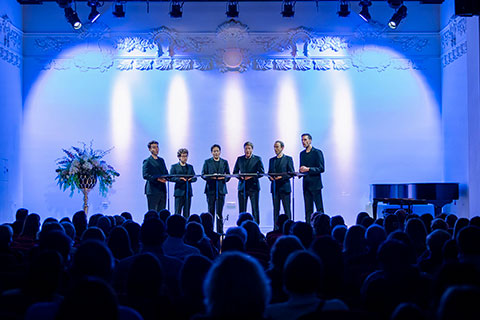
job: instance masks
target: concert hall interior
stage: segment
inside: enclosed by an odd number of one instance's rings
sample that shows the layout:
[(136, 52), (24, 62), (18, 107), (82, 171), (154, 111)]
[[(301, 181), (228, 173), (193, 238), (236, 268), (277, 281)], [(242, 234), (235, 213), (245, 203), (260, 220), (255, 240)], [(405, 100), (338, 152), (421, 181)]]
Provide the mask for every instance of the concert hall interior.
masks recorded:
[[(213, 144), (222, 145), (222, 158), (228, 160), (231, 171), (245, 141), (253, 141), (255, 155), (260, 156), (267, 170), (269, 158), (274, 156), (273, 141), (283, 140), (286, 154), (293, 157), (295, 171), (299, 170), (299, 154), (302, 150), (301, 133), (311, 133), (313, 146), (323, 151), (325, 162), (323, 201), (326, 214), (343, 216), (350, 226), (360, 211), (372, 212), (371, 184), (443, 183), (459, 183), (459, 199), (445, 205), (442, 211), (469, 218), (480, 213), (480, 129), (479, 18), (455, 15), (455, 1), (403, 1), (409, 12), (394, 30), (387, 25), (395, 11), (386, 1), (371, 1), (369, 23), (360, 18), (359, 1), (349, 1), (350, 15), (339, 17), (339, 1), (296, 1), (293, 17), (282, 17), (282, 1), (239, 1), (239, 17), (231, 18), (225, 15), (227, 1), (184, 1), (182, 18), (169, 16), (171, 3), (167, 1), (125, 1), (125, 17), (114, 16), (115, 1), (106, 1), (98, 10), (101, 16), (91, 24), (87, 18), (91, 10), (86, 1), (71, 3), (83, 25), (77, 30), (66, 19), (63, 8), (56, 1), (0, 1), (0, 222), (13, 221), (17, 208), (24, 207), (45, 217), (63, 218), (82, 208), (83, 194), (60, 190), (55, 179), (56, 160), (63, 156), (62, 149), (92, 141), (95, 148), (112, 150), (105, 158), (120, 174), (105, 197), (99, 195), (98, 186), (89, 194), (89, 213), (117, 214), (127, 210), (140, 222), (147, 208), (141, 162), (150, 155), (147, 144), (151, 139), (159, 141), (159, 155), (164, 158), (168, 168), (178, 161), (176, 154), (179, 148), (188, 148), (189, 162), (199, 174)], [(260, 179), (260, 214), (262, 230), (272, 230), (273, 224), (270, 183), (266, 177)], [(238, 216), (237, 179), (229, 181), (224, 213), (230, 217), (225, 226), (234, 226)], [(203, 179), (193, 184), (192, 214), (207, 211)], [(302, 179), (294, 178), (294, 220), (304, 220)], [(416, 205), (415, 213), (433, 212), (433, 205)], [(173, 183), (170, 188), (170, 205), (173, 209)], [(389, 205), (379, 204), (379, 215)]]

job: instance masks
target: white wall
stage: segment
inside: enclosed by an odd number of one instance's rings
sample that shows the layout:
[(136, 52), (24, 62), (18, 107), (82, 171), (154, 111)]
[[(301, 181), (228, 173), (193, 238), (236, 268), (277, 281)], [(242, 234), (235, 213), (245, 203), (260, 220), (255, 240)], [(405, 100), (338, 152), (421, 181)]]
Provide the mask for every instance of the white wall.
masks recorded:
[(16, 209), (22, 205), (22, 179), (20, 163), (20, 137), (22, 118), (22, 68), (21, 64), (22, 46), (20, 29), (22, 26), (22, 16), (21, 7), (15, 0), (9, 0), (0, 2), (0, 112), (0, 221), (13, 221)]

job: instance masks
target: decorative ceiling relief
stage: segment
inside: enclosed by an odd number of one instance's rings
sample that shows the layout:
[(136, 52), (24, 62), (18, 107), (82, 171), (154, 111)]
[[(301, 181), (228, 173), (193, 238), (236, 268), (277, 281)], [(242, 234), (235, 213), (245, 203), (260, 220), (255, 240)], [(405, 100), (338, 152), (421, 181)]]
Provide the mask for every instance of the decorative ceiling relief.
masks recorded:
[(17, 67), (20, 67), (22, 60), (22, 33), (19, 29), (14, 26), (8, 16), (4, 15), (0, 17), (0, 59), (1, 59)]
[(467, 38), (466, 34), (467, 28), (467, 21), (465, 17), (452, 17), (446, 27), (441, 31), (441, 43), (442, 55), (441, 53), (442, 66), (445, 67), (455, 61), (459, 58), (467, 53)]
[[(46, 60), (51, 59), (46, 68), (62, 69), (68, 65), (85, 71), (92, 70), (106, 71), (113, 68), (125, 71), (133, 70), (148, 71), (190, 70), (207, 71), (215, 70), (220, 72), (273, 71), (315, 71), (346, 70), (353, 69), (361, 72), (367, 70), (383, 71), (389, 68), (404, 70), (410, 68), (420, 68), (417, 58), (424, 60), (438, 54), (439, 37), (431, 34), (404, 34), (380, 32), (375, 26), (370, 29), (361, 28), (354, 33), (346, 35), (325, 35), (308, 28), (300, 27), (282, 32), (252, 32), (247, 25), (233, 19), (225, 22), (218, 26), (215, 32), (191, 33), (182, 32), (163, 26), (148, 33), (129, 35), (113, 34), (108, 26), (87, 29), (77, 34), (57, 36), (44, 36), (26, 37), (28, 43), (34, 43), (29, 48), (28, 54), (37, 59)], [(385, 52), (384, 48), (399, 52), (397, 56), (374, 52)], [(54, 62), (59, 59), (73, 59), (73, 63)], [(73, 49), (83, 46), (77, 55), (67, 49)], [(414, 55), (415, 61), (408, 57), (409, 53)]]

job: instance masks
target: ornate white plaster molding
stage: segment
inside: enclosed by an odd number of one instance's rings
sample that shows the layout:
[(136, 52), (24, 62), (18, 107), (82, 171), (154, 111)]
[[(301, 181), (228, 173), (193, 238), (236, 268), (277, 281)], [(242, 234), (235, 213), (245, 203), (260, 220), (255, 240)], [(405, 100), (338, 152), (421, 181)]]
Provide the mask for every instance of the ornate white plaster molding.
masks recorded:
[(20, 30), (14, 26), (8, 16), (4, 15), (0, 17), (0, 58), (5, 61), (17, 67), (20, 67), (22, 60), (22, 40), (23, 36), (21, 30)]
[[(417, 56), (432, 56), (427, 51), (432, 51), (432, 36), (387, 34), (374, 30), (363, 30), (350, 35), (327, 35), (317, 33), (311, 29), (300, 27), (282, 32), (253, 32), (243, 23), (230, 19), (218, 26), (215, 32), (195, 33), (182, 33), (164, 26), (154, 30), (149, 34), (121, 35), (111, 35), (109, 27), (102, 27), (91, 35), (88, 30), (76, 35), (54, 37), (50, 36), (38, 37), (34, 39), (35, 55), (51, 61), (44, 67), (62, 70), (67, 66), (80, 68), (84, 70), (92, 69), (104, 71), (114, 68), (121, 70), (140, 70), (144, 71), (155, 70), (165, 71), (172, 70), (196, 70), (207, 71), (211, 70), (243, 72), (249, 70), (265, 71), (270, 70), (286, 71), (290, 70), (303, 71), (316, 70), (320, 71), (353, 69), (359, 71), (372, 70), (383, 71), (389, 68), (395, 68), (401, 70), (412, 68), (420, 68), (421, 63), (408, 58), (395, 58), (385, 55), (377, 61), (364, 58), (361, 48), (370, 46), (393, 48), (400, 52), (412, 52)], [(73, 62), (67, 64), (64, 57), (60, 58), (52, 56), (88, 42), (89, 46), (83, 49), (85, 56), (100, 56), (88, 65), (78, 63), (76, 55), (71, 58)], [(438, 43), (438, 34), (435, 39)]]
[(467, 53), (467, 21), (465, 17), (452, 17), (447, 25), (441, 32), (441, 41), (442, 55), (441, 53), (442, 66), (445, 67), (455, 61), (459, 58)]

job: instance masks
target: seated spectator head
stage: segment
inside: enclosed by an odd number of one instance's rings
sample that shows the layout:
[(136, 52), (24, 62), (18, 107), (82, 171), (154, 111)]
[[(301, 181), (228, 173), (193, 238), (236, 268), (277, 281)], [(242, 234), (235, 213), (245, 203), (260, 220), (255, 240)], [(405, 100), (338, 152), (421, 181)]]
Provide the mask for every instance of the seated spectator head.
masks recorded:
[(61, 222), (61, 225), (65, 231), (65, 234), (70, 237), (73, 243), (75, 241), (76, 233), (76, 232), (75, 228), (73, 224), (69, 222)]
[(105, 244), (98, 241), (90, 240), (80, 244), (74, 255), (71, 270), (73, 278), (78, 280), (86, 276), (91, 276), (100, 278), (106, 281), (110, 280), (113, 271), (114, 261), (111, 252)]
[[(230, 234), (223, 239), (221, 246), (221, 253), (229, 252), (232, 251), (245, 252), (245, 243), (241, 238), (241, 237), (236, 234)], [(237, 227), (235, 228), (239, 228), (241, 227)]]
[(16, 210), (15, 220), (17, 221), (21, 221), (21, 222), (25, 221), (25, 220), (28, 215), (29, 210), (24, 208), (20, 208)]
[(285, 235), (291, 235), (291, 228), (294, 223), (294, 221), (289, 219), (290, 220), (285, 221), (284, 225), (283, 223), (283, 228), (282, 233)]
[(275, 228), (276, 230), (280, 230), (281, 233), (283, 229), (283, 224), (289, 219), (287, 214), (280, 214), (277, 219), (276, 223), (275, 224)]
[(338, 292), (343, 282), (343, 275), (344, 265), (341, 245), (330, 236), (326, 236), (315, 239), (310, 248), (310, 251), (320, 258), (324, 268), (324, 277), (325, 275), (324, 284), (328, 287), (324, 289)]
[(187, 220), (187, 224), (191, 222), (196, 222), (200, 224), (201, 224), (201, 219), (199, 215), (195, 214), (191, 214), (188, 218)]
[(470, 219), (470, 223), (469, 223), (470, 225), (480, 227), (480, 216), (476, 216)]
[(88, 227), (97, 227), (98, 221), (103, 215), (99, 213), (91, 215), (88, 221)]
[(33, 214), (29, 214), (25, 220), (21, 235), (24, 236), (35, 238), (36, 237), (40, 227), (40, 216), (35, 213), (31, 213)]
[(42, 227), (38, 235), (39, 240), (42, 236), (42, 234), (44, 234), (48, 233), (52, 231), (59, 231), (65, 234), (65, 231), (63, 227), (60, 223), (51, 221), (52, 222), (43, 223)]
[(134, 257), (132, 264), (128, 272), (127, 281), (127, 296), (129, 301), (134, 302), (144, 299), (154, 299), (159, 297), (164, 279), (164, 273), (160, 263), (157, 257), (150, 253), (143, 253)]
[(405, 244), (400, 241), (396, 240), (387, 240), (381, 244), (378, 250), (377, 259), (379, 263), (382, 270), (389, 272), (392, 274), (399, 271), (404, 270), (409, 266), (411, 261), (408, 248)]
[(88, 227), (83, 233), (80, 241), (83, 242), (90, 240), (95, 240), (103, 243), (106, 239), (104, 232), (99, 228), (97, 227)]
[(148, 219), (142, 224), (140, 232), (140, 236), (141, 242), (144, 248), (155, 247), (161, 247), (165, 237), (165, 227), (163, 223), (160, 219)]
[(417, 256), (421, 255), (424, 251), (426, 247), (425, 243), (426, 241), (426, 230), (422, 220), (418, 218), (413, 218), (408, 220), (405, 226), (405, 232), (411, 240), (415, 250)]
[(257, 223), (253, 221), (247, 220), (242, 223), (241, 227), (245, 229), (247, 233), (247, 237), (246, 246), (247, 250), (251, 247), (253, 247), (257, 245), (265, 239), (264, 235), (261, 232)]
[[(313, 229), (311, 225), (305, 222), (304, 222), (299, 221), (294, 223), (291, 229), (291, 233), (298, 238), (307, 250), (310, 246), (313, 240)], [(316, 216), (319, 217), (320, 215)], [(328, 227), (329, 229), (329, 224)]]
[(23, 226), (26, 218), (28, 215), (28, 210), (24, 208), (21, 208), (16, 211), (15, 220), (15, 221), (12, 225), (13, 231), (15, 235), (19, 235), (22, 231)]
[(322, 214), (324, 212), (318, 211), (314, 211), (316, 212), (313, 212), (310, 218), (310, 222), (313, 228), (313, 223), (315, 219), (318, 215)]
[(197, 244), (200, 241), (205, 237), (205, 235), (203, 227), (200, 223), (196, 222), (190, 222), (186, 224), (186, 229), (184, 237), (184, 241), (186, 244), (193, 245)]
[(114, 224), (113, 224), (108, 216), (103, 216), (98, 219), (97, 226), (98, 228), (102, 229), (102, 230), (106, 236), (108, 236), (110, 232), (110, 231), (114, 226)]
[(478, 319), (478, 303), (480, 300), (480, 288), (475, 286), (463, 285), (465, 286), (453, 286), (446, 290), (444, 294), (442, 295), (438, 312), (438, 320), (463, 320)]
[(250, 213), (246, 212), (243, 212), (239, 214), (236, 224), (238, 225), (236, 226), (241, 226), (243, 222), (247, 220), (254, 221), (253, 217)]
[(150, 219), (160, 219), (160, 216), (158, 212), (154, 210), (150, 210), (146, 212), (144, 216), (144, 222)]
[(357, 214), (356, 221), (356, 225), (361, 225), (362, 221), (365, 217), (369, 217), (369, 214), (366, 212), (361, 212)]
[(410, 238), (405, 232), (398, 230), (387, 236), (387, 240), (397, 240), (401, 242), (407, 246), (407, 248), (409, 255), (409, 264), (415, 264), (417, 259), (415, 254), (415, 250), (413, 246), (413, 244)]
[(461, 261), (468, 257), (480, 257), (480, 228), (475, 226), (467, 226), (461, 230), (458, 234), (456, 239), (459, 251), (459, 257)]
[(386, 240), (386, 234), (384, 228), (380, 226), (373, 224), (366, 231), (365, 238), (366, 236), (367, 245), (370, 251), (375, 253), (375, 255), (380, 244)]
[(429, 213), (425, 213), (421, 215), (420, 214), (420, 218), (424, 223), (424, 225), (426, 229), (427, 234), (429, 234), (431, 231), (431, 227), (433, 219), (433, 216)]
[(204, 284), (205, 305), (208, 316), (212, 318), (225, 319), (262, 319), (267, 304), (270, 298), (270, 286), (265, 273), (260, 264), (253, 258), (244, 254), (236, 252), (228, 252), (220, 256), (212, 266), (207, 274)]
[(168, 236), (178, 238), (182, 238), (185, 233), (186, 220), (183, 216), (176, 214), (171, 216), (167, 219), (167, 232)]
[(58, 223), (58, 219), (51, 217), (47, 217), (43, 222), (41, 228), (42, 230), (44, 226), (45, 225), (51, 223)]
[(127, 220), (123, 225), (123, 226), (126, 230), (128, 233), (130, 240), (132, 249), (134, 252), (138, 252), (140, 241), (140, 234), (141, 226), (137, 223), (132, 220)]
[(180, 273), (180, 281), (182, 294), (187, 297), (193, 297), (203, 301), (204, 296), (203, 293), (203, 284), (207, 274), (212, 265), (212, 261), (204, 256), (200, 255), (191, 255), (186, 258)]
[(64, 217), (62, 218), (61, 218), (59, 222), (61, 223), (64, 222), (70, 222), (71, 223), (72, 222), (69, 217)]
[(442, 249), (442, 253), (444, 261), (444, 263), (454, 263), (458, 262), (458, 247), (456, 241), (453, 239), (449, 239), (449, 240), (445, 242), (444, 246)]
[(378, 225), (382, 227), (384, 227), (384, 219), (382, 218), (377, 218), (374, 222), (374, 224)]
[(200, 215), (201, 223), (203, 226), (204, 230), (206, 233), (213, 232), (214, 224), (213, 216), (209, 213), (207, 212), (205, 212)]
[(400, 303), (395, 309), (392, 314), (391, 319), (392, 320), (427, 320), (426, 316), (420, 307), (415, 304), (411, 303)]
[(80, 211), (75, 212), (72, 218), (72, 222), (76, 230), (76, 232), (79, 236), (80, 235), (86, 230), (88, 224), (87, 220), (87, 216), (85, 212), (82, 210)]
[(298, 251), (291, 254), (286, 261), (283, 273), (283, 278), (285, 290), (291, 295), (293, 294), (302, 295), (314, 294), (319, 292), (322, 284), (323, 272), (323, 267), (319, 258), (315, 255), (307, 251)]
[(448, 214), (445, 220), (447, 222), (448, 226), (449, 229), (453, 229), (455, 224), (458, 219), (458, 217), (454, 214), (450, 213), (452, 214)]
[(448, 231), (448, 226), (447, 221), (446, 223), (443, 219), (437, 218), (435, 219), (433, 219), (431, 223), (431, 231), (438, 230), (443, 230)]
[(247, 240), (247, 231), (244, 229), (246, 228), (238, 227), (231, 227), (227, 229), (226, 234), (225, 236), (227, 237), (231, 235), (234, 235), (241, 239), (241, 240), (245, 247)]
[(347, 226), (343, 225), (338, 225), (333, 228), (331, 236), (340, 244), (342, 248), (344, 243), (346, 232), (347, 234)]
[(432, 231), (427, 237), (426, 242), (427, 248), (431, 253), (436, 255), (438, 256), (442, 256), (442, 251), (444, 246), (447, 241), (451, 239), (451, 235), (446, 231), (441, 229), (439, 229)]
[(456, 221), (454, 226), (453, 237), (451, 238), (456, 239), (457, 236), (460, 230), (465, 227), (469, 225), (469, 220), (466, 218), (460, 218), (456, 220)]
[(367, 253), (367, 245), (365, 237), (365, 233), (366, 231), (364, 227), (360, 225), (354, 225), (349, 228), (346, 233), (344, 242), (343, 251), (348, 255), (361, 255)]
[(397, 216), (400, 229), (404, 230), (403, 229), (403, 227), (405, 223), (407, 216), (407, 214), (405, 210), (403, 209), (399, 209), (395, 211), (395, 215)]
[(69, 257), (71, 248), (73, 242), (71, 238), (67, 236), (64, 232), (57, 230), (52, 230), (52, 231), (40, 233), (39, 242), (39, 246), (41, 250), (52, 250), (58, 252), (62, 257), (65, 262), (69, 261)]
[(131, 213), (129, 212), (125, 212), (127, 211), (123, 212), (120, 214), (125, 220), (129, 220), (133, 221), (133, 218)]
[(390, 215), (386, 215), (384, 222), (384, 227), (387, 234), (388, 235), (393, 232), (399, 230), (400, 230), (400, 226), (397, 215), (393, 214), (388, 214)]
[(323, 213), (322, 213), (318, 215), (314, 218), (313, 225), (315, 236), (317, 236), (330, 235), (331, 231), (330, 218), (329, 216)]
[(283, 270), (286, 261), (289, 255), (296, 251), (301, 250), (306, 250), (302, 244), (299, 239), (295, 236), (280, 236), (274, 244), (270, 253), (270, 268), (279, 270)]
[(372, 225), (373, 225), (375, 221), (372, 217), (368, 216), (362, 219), (361, 224), (363, 226), (367, 229)]
[(332, 230), (338, 225), (342, 225), (346, 226), (345, 223), (344, 219), (341, 215), (337, 215), (332, 217), (331, 217), (330, 221), (330, 225)]
[(113, 217), (115, 221), (115, 226), (119, 226), (123, 225), (123, 224), (126, 220), (125, 218), (120, 215), (114, 215)]
[(128, 233), (124, 227), (120, 226), (115, 226), (111, 231), (107, 241), (107, 245), (111, 251), (114, 257), (119, 260), (126, 258), (133, 255), (133, 251), (131, 247), (130, 239)]
[(171, 214), (169, 210), (165, 209), (163, 209), (159, 212), (159, 216), (161, 220), (162, 220), (165, 225), (168, 218)]
[(2, 224), (4, 225), (0, 225), (0, 250), (4, 250), (10, 247), (11, 244), (13, 239), (13, 228), (6, 224)]
[(119, 319), (118, 304), (116, 295), (112, 288), (104, 281), (100, 279), (92, 277), (88, 277), (78, 281), (70, 292), (69, 291), (60, 305), (55, 319), (60, 320), (83, 320), (87, 319), (92, 320), (114, 320)]

